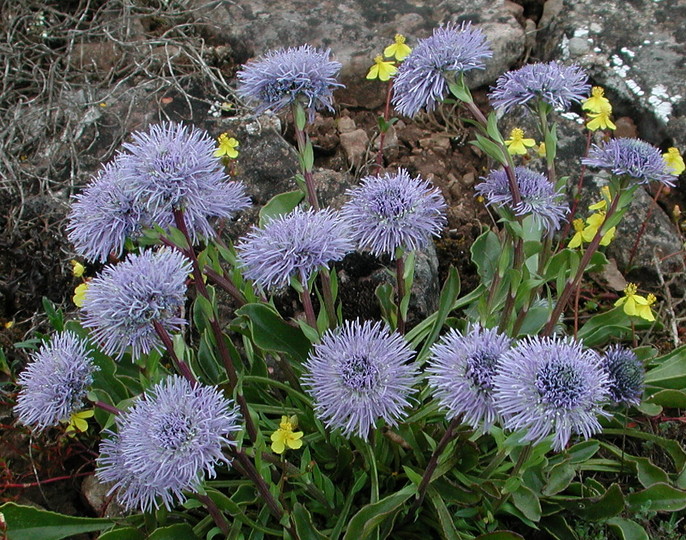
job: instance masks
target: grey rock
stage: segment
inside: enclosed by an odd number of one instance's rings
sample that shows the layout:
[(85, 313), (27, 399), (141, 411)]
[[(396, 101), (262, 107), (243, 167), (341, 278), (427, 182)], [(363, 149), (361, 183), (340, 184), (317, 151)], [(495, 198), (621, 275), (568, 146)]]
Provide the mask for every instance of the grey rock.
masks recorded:
[(340, 134), (340, 144), (346, 156), (349, 165), (355, 168), (359, 168), (364, 162), (367, 154), (369, 143), (369, 138), (365, 130), (361, 129), (357, 129), (353, 131)]
[(81, 489), (83, 497), (87, 503), (97, 515), (109, 518), (126, 516), (131, 513), (118, 503), (114, 494), (107, 494), (112, 487), (112, 483), (101, 483), (94, 474), (85, 477), (81, 485)]
[(341, 77), (347, 88), (336, 92), (337, 103), (344, 105), (373, 109), (381, 106), (385, 99), (385, 84), (364, 80), (376, 54), (380, 54), (398, 32), (404, 34), (410, 46), (414, 46), (418, 39), (428, 37), (434, 28), (443, 23), (469, 21), (484, 31), (491, 43), (494, 53), (485, 70), (471, 73), (468, 80), (472, 87), (488, 84), (511, 66), (523, 55), (525, 47), (525, 33), (512, 11), (502, 3), (485, 0), (445, 0), (438, 2), (399, 2), (388, 0), (373, 2), (353, 0), (311, 2), (304, 0), (238, 0), (231, 2), (207, 2), (203, 0), (190, 0), (189, 7), (206, 34), (215, 42), (227, 43), (233, 48), (238, 60), (242, 62), (276, 48), (301, 45), (307, 43), (320, 48), (331, 48), (334, 57), (343, 64)]

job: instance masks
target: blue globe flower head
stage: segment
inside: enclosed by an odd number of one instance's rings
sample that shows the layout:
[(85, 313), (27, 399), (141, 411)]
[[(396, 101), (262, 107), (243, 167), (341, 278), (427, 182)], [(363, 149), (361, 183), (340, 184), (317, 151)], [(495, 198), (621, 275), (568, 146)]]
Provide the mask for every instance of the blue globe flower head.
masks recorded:
[(163, 505), (168, 509), (187, 499), (183, 491), (198, 492), (206, 476), (213, 479), (218, 463), (230, 464), (221, 449), (237, 444), (229, 437), (240, 429), (240, 416), (233, 401), (226, 399), (217, 388), (192, 383), (179, 376), (171, 376), (147, 391), (144, 398), (138, 398), (130, 408), (116, 418), (117, 431), (102, 441), (95, 475), (102, 481), (115, 483), (109, 493), (116, 492), (118, 500), (128, 509), (150, 511)]
[(208, 220), (212, 218), (230, 218), (237, 212), (249, 206), (250, 201), (241, 182), (229, 182), (219, 159), (214, 156), (215, 142), (206, 131), (175, 123), (163, 123), (150, 126), (147, 132), (136, 132), (132, 134), (132, 142), (123, 145), (127, 152), (120, 155), (121, 164), (130, 179), (130, 188), (137, 202), (145, 208), (154, 223), (165, 229), (175, 225), (173, 210), (183, 210), (187, 227), (193, 243), (202, 237), (213, 237), (214, 231)]
[(68, 219), (67, 231), (69, 240), (73, 243), (77, 253), (90, 261), (106, 262), (110, 254), (121, 256), (127, 238), (136, 238), (144, 227), (151, 227), (151, 216), (132, 191), (132, 179), (122, 166), (120, 155), (103, 168), (81, 194), (75, 196)]
[(601, 408), (608, 396), (608, 376), (602, 365), (602, 360), (598, 354), (572, 339), (541, 337), (527, 337), (502, 356), (500, 367), (494, 381), (494, 401), (506, 428), (512, 430), (522, 430), (526, 432), (522, 440), (537, 443), (553, 433), (553, 448), (558, 452), (565, 447), (574, 432), (586, 438), (601, 430), (597, 415), (610, 416)]
[(179, 252), (169, 249), (161, 249), (157, 251), (145, 251), (138, 255), (132, 253), (122, 263), (107, 267), (89, 283), (82, 308), (83, 326), (90, 329), (93, 338), (106, 354), (114, 354), (121, 357), (129, 346), (134, 359), (153, 350), (161, 350), (162, 343), (155, 330), (154, 323), (158, 323), (170, 333), (180, 330), (186, 321), (180, 316), (185, 302), (186, 280), (192, 269), (189, 260)]
[(486, 204), (510, 209), (517, 216), (531, 215), (549, 234), (559, 229), (562, 222), (565, 218), (568, 208), (567, 204), (563, 200), (563, 195), (554, 191), (553, 185), (541, 174), (524, 167), (515, 167), (515, 177), (520, 191), (521, 201), (513, 206), (512, 194), (508, 177), (505, 169), (493, 170), (485, 177), (483, 182), (475, 187), (477, 194), (483, 196), (486, 200)]
[(438, 103), (445, 98), (449, 90), (447, 77), (455, 77), (461, 72), (465, 72), (475, 69), (485, 69), (484, 60), (492, 57), (492, 52), (484, 34), (478, 29), (471, 27), (470, 23), (464, 23), (460, 25), (450, 24), (436, 28), (430, 37), (419, 41), (417, 45), (399, 67), (394, 81), (392, 102), (396, 110), (401, 114), (412, 117), (416, 115), (423, 109), (429, 112), (435, 109)]
[(418, 371), (416, 365), (409, 362), (415, 354), (401, 335), (378, 322), (356, 322), (347, 321), (341, 326), (326, 333), (319, 344), (315, 345), (305, 364), (304, 387), (314, 399), (315, 414), (331, 429), (341, 429), (345, 438), (354, 434), (366, 440), (378, 420), (383, 419), (388, 425), (395, 426), (406, 414), (405, 410), (409, 405)]
[(68, 420), (72, 414), (80, 409), (89, 387), (93, 380), (92, 373), (99, 369), (94, 364), (85, 344), (76, 334), (70, 331), (65, 331), (54, 335), (50, 341), (42, 345), (38, 352), (33, 354), (31, 361), (17, 379), (20, 389), (14, 411), (20, 422), (40, 430), (56, 425), (62, 420)]
[(293, 276), (301, 282), (306, 282), (314, 272), (322, 268), (329, 268), (330, 262), (342, 260), (346, 254), (355, 249), (348, 227), (339, 213), (327, 208), (320, 210), (297, 208), (290, 213), (270, 219), (262, 228), (254, 228), (236, 247), (239, 263), (247, 279), (252, 279), (256, 284), (265, 289), (275, 289), (288, 285)]
[(342, 213), (352, 229), (353, 238), (360, 248), (368, 249), (376, 256), (386, 254), (393, 257), (398, 247), (408, 251), (413, 251), (427, 247), (432, 236), (438, 236), (446, 221), (445, 214), (447, 206), (439, 190), (420, 177), (412, 178), (406, 170), (400, 169), (397, 173), (380, 176), (368, 176), (362, 179), (360, 186), (350, 189), (346, 193), (350, 200), (342, 208)]
[(500, 364), (501, 356), (510, 349), (510, 338), (494, 329), (485, 329), (477, 324), (466, 328), (464, 334), (452, 329), (440, 341), (432, 347), (427, 369), (428, 380), (442, 409), (447, 411), (446, 417), (450, 419), (463, 415), (463, 421), (474, 428), (487, 430), (497, 418), (497, 412), (493, 398), (494, 379)]
[(609, 398), (616, 404), (639, 405), (643, 391), (645, 374), (644, 366), (632, 350), (618, 345), (613, 345), (607, 350), (602, 358), (603, 365), (609, 376)]
[(588, 157), (581, 159), (582, 163), (589, 166), (606, 169), (614, 175), (620, 177), (629, 177), (640, 184), (646, 184), (652, 181), (657, 181), (669, 186), (674, 186), (675, 177), (670, 171), (669, 167), (663, 158), (659, 149), (640, 139), (628, 138), (617, 138), (606, 142), (602, 145), (593, 145), (589, 151)]
[(539, 99), (556, 109), (568, 110), (572, 103), (580, 101), (588, 97), (591, 86), (588, 82), (588, 77), (584, 71), (576, 65), (564, 66), (555, 61), (547, 63), (540, 63), (528, 64), (517, 70), (506, 72), (498, 78), (489, 95), (490, 104), (500, 112), (506, 113), (518, 106), (528, 105), (535, 107)]
[(341, 68), (341, 63), (330, 60), (330, 50), (319, 50), (307, 44), (299, 47), (274, 50), (270, 51), (257, 60), (247, 63), (237, 74), (239, 82), (237, 91), (240, 96), (257, 104), (255, 111), (258, 115), (269, 108), (276, 112), (298, 101), (309, 112), (309, 121), (313, 122), (315, 110), (327, 109), (333, 111), (333, 92), (336, 88), (343, 87), (336, 79)]

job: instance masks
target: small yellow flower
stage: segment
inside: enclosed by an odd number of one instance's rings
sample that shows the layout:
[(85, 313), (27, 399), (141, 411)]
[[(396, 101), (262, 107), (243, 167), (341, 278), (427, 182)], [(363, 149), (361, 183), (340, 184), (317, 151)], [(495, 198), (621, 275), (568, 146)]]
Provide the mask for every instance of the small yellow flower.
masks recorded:
[(106, 102), (103, 102), (99, 103), (99, 105), (101, 108), (106, 108), (108, 106)]
[(582, 109), (595, 113), (600, 113), (609, 107), (608, 114), (612, 112), (612, 107), (608, 99), (604, 97), (604, 88), (595, 85), (592, 89), (591, 95), (592, 96), (582, 102)]
[(389, 58), (393, 56), (396, 60), (401, 61), (405, 59), (411, 52), (411, 48), (405, 44), (405, 37), (401, 34), (396, 34), (394, 38), (394, 43), (388, 46), (384, 50), (384, 56)]
[(384, 61), (382, 55), (377, 55), (374, 60), (375, 64), (371, 66), (366, 78), (370, 80), (377, 79), (384, 81), (388, 81), (391, 77), (397, 73), (397, 69), (395, 66), (393, 61)]
[[(586, 228), (583, 230), (582, 235), (585, 242), (591, 242), (597, 233), (598, 230), (602, 225), (605, 219), (606, 213), (604, 212), (599, 212), (593, 214), (586, 219)], [(614, 238), (616, 230), (616, 227), (612, 227), (602, 236), (600, 243), (601, 246), (608, 246)]]
[(581, 219), (575, 219), (572, 223), (575, 233), (568, 245), (569, 248), (573, 248), (580, 247), (584, 239), (583, 232), (585, 228), (584, 221)]
[(75, 305), (80, 308), (83, 307), (84, 302), (86, 294), (89, 284), (86, 282), (80, 284), (75, 288), (73, 298), (72, 298)]
[(3, 325), (5, 329), (9, 329), (13, 327), (14, 325), (14, 321), (8, 321), (3, 324)]
[(589, 210), (605, 210), (607, 207), (607, 202), (610, 198), (610, 190), (609, 186), (603, 186), (601, 189), (601, 194), (602, 198), (600, 201), (589, 206)]
[(282, 416), (279, 428), (271, 435), (271, 447), (272, 451), (278, 454), (284, 453), (286, 449), (298, 449), (302, 447), (303, 442), (301, 439), (303, 436), (303, 432), (293, 430), (297, 428), (297, 416)]
[(527, 147), (532, 147), (536, 145), (535, 139), (524, 138), (524, 131), (519, 128), (514, 128), (510, 133), (510, 139), (505, 140), (505, 145), (507, 146), (508, 152), (512, 155), (524, 155), (528, 153)]
[(78, 412), (72, 413), (70, 418), (66, 429), (66, 433), (77, 432), (86, 432), (88, 429), (88, 423), (87, 418), (90, 418), (94, 416), (94, 410), (85, 410)]
[(229, 102), (222, 102), (222, 104), (220, 106), (221, 110), (228, 112), (232, 110), (233, 108), (233, 104)]
[(600, 129), (604, 130), (608, 129), (615, 130), (617, 126), (610, 120), (610, 116), (612, 109), (609, 103), (608, 105), (601, 107), (599, 112), (591, 113), (587, 116), (592, 119), (585, 126), (592, 131), (596, 131)]
[(646, 298), (646, 305), (637, 305), (637, 316), (651, 322), (656, 320), (653, 313), (651, 307), (656, 301), (656, 297), (652, 294), (648, 294)]
[(623, 310), (627, 315), (634, 316), (639, 316), (639, 308), (645, 306), (649, 306), (647, 299), (637, 294), (637, 286), (632, 283), (628, 283), (624, 290), (625, 296), (620, 298), (615, 302), (614, 306), (623, 306)]
[(541, 158), (545, 158), (546, 156), (546, 147), (545, 142), (541, 142), (536, 149), (537, 155)]
[(76, 277), (82, 277), (85, 271), (85, 267), (79, 262), (75, 260), (71, 260), (70, 262), (72, 266), (72, 274)]
[(227, 133), (224, 133), (219, 136), (217, 140), (219, 145), (218, 149), (215, 150), (214, 155), (216, 157), (221, 157), (225, 155), (232, 159), (236, 158), (238, 155), (238, 151), (235, 149), (239, 146), (239, 142), (233, 137), (229, 137)]
[(683, 157), (681, 155), (678, 149), (674, 147), (670, 147), (666, 153), (662, 154), (662, 156), (668, 168), (670, 173), (678, 177), (686, 168)]

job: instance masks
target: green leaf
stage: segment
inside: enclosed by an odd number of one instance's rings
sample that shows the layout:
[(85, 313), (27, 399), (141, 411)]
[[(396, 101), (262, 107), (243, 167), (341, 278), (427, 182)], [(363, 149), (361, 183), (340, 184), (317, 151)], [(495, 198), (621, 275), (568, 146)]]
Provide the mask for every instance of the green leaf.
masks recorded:
[(568, 461), (564, 461), (553, 466), (549, 472), (547, 482), (543, 490), (543, 495), (549, 496), (557, 494), (567, 488), (576, 474), (576, 470), (572, 464)]
[(157, 529), (147, 537), (147, 540), (189, 540), (198, 538), (194, 533), (192, 527), (186, 523), (180, 523)]
[(19, 505), (12, 502), (8, 502), (0, 506), (0, 511), (4, 516), (7, 527), (8, 540), (58, 540), (76, 535), (102, 530), (113, 526), (115, 522), (110, 519), (98, 518), (91, 518), (68, 516), (32, 507)]
[(325, 540), (328, 538), (319, 532), (314, 526), (312, 522), (312, 518), (308, 510), (300, 503), (296, 503), (293, 508), (292, 515), (294, 519), (295, 528), (301, 540)]
[(478, 536), (475, 540), (524, 540), (524, 538), (518, 534), (510, 531), (497, 531)]
[(629, 430), (610, 428), (603, 429), (604, 435), (610, 435), (627, 436), (651, 441), (665, 450), (674, 462), (676, 471), (681, 471), (686, 464), (686, 453), (677, 440), (668, 439), (654, 434), (633, 429)]
[(625, 506), (624, 497), (618, 484), (612, 484), (610, 488), (599, 499), (585, 499), (574, 501), (573, 511), (584, 519), (590, 521), (598, 521), (613, 517), (623, 511)]
[(443, 285), (440, 295), (438, 308), (432, 328), (417, 358), (418, 362), (422, 362), (429, 349), (437, 339), (450, 312), (453, 308), (455, 301), (459, 295), (461, 287), (460, 279), (458, 271), (451, 265), (448, 272), (448, 276)]
[(413, 485), (409, 485), (399, 491), (388, 496), (375, 503), (366, 505), (353, 516), (348, 525), (344, 540), (357, 540), (370, 537), (373, 532), (383, 523), (387, 520), (394, 518), (397, 513), (401, 510), (405, 502), (412, 496), (416, 494), (416, 487)]
[(653, 386), (661, 388), (678, 389), (682, 389), (686, 388), (686, 346), (682, 346), (661, 357), (654, 359), (651, 363), (659, 365), (646, 373), (645, 381), (647, 386)]
[[(632, 321), (630, 317), (625, 314), (622, 307), (618, 306), (604, 313), (601, 313), (590, 318), (580, 329), (577, 335), (578, 339), (583, 340), (586, 347), (599, 347), (611, 340), (615, 341), (630, 336), (632, 331), (631, 326)], [(648, 321), (643, 321), (634, 317), (634, 329), (646, 329)]]
[(512, 493), (512, 500), (515, 507), (523, 513), (526, 518), (534, 522), (540, 521), (542, 512), (538, 496), (528, 487), (522, 484), (517, 490)]
[(301, 190), (288, 191), (290, 192), (281, 193), (273, 197), (263, 206), (259, 212), (259, 223), (260, 227), (264, 226), (268, 220), (288, 213), (295, 209), (304, 197), (304, 192)]
[(676, 511), (686, 509), (686, 491), (681, 490), (664, 483), (657, 483), (639, 492), (627, 495), (627, 504), (629, 508), (636, 511), (641, 508), (645, 508), (655, 511)]
[(507, 159), (501, 146), (478, 134), (476, 134), (476, 141), (471, 141), (471, 144), (482, 150), (485, 153), (496, 161), (501, 164), (507, 164)]
[(556, 157), (557, 145), (557, 135), (556, 131), (557, 125), (553, 124), (548, 132), (545, 137), (546, 161), (548, 163), (553, 163)]
[(297, 130), (303, 131), (305, 128), (307, 120), (305, 110), (302, 104), (298, 102), (294, 102), (294, 119)]
[(569, 525), (563, 516), (559, 514), (553, 514), (555, 515), (548, 516), (543, 519), (540, 526), (556, 540), (576, 540), (579, 538), (574, 531)]
[(146, 540), (146, 535), (137, 528), (129, 527), (125, 527), (117, 529), (104, 533), (98, 537), (98, 540)]
[(643, 527), (634, 521), (623, 518), (615, 517), (608, 520), (607, 523), (608, 527), (614, 531), (618, 535), (621, 540), (650, 540), (650, 538)]
[(487, 126), (486, 130), (488, 134), (493, 140), (502, 144), (505, 142), (498, 128), (497, 123), (497, 115), (495, 111), (492, 111), (487, 118)]
[(452, 94), (459, 100), (470, 104), (473, 100), (469, 89), (465, 82), (463, 73), (461, 71), (458, 80), (456, 81), (449, 82), (449, 89)]
[[(686, 392), (682, 390), (670, 389), (664, 389), (666, 390), (661, 390), (649, 396), (645, 401), (651, 404), (655, 404), (667, 408), (673, 408), (686, 409)], [(650, 393), (650, 389), (646, 389), (646, 393)]]
[(301, 158), (302, 162), (303, 170), (310, 172), (313, 168), (314, 160), (313, 147), (309, 135), (306, 140), (305, 146)]
[(310, 346), (310, 342), (304, 335), (300, 329), (289, 325), (274, 310), (263, 304), (247, 304), (236, 311), (239, 316), (244, 316), (249, 322), (252, 338), (256, 345), (264, 350), (287, 353), (295, 360), (302, 361), (306, 359)]
[(47, 316), (50, 323), (56, 331), (61, 332), (64, 328), (64, 316), (61, 310), (56, 310), (54, 305), (51, 300), (46, 297), (42, 297), (42, 302), (43, 308)]
[(462, 537), (456, 528), (454, 522), (454, 518), (452, 514), (448, 509), (440, 494), (432, 487), (428, 487), (427, 494), (433, 505), (439, 518), (438, 520), (440, 525), (441, 537), (447, 540), (460, 540)]
[(502, 249), (500, 241), (497, 235), (490, 230), (487, 230), (478, 237), (470, 248), (472, 260), (477, 267), (477, 270), (483, 284), (487, 286), (491, 282), (497, 268)]

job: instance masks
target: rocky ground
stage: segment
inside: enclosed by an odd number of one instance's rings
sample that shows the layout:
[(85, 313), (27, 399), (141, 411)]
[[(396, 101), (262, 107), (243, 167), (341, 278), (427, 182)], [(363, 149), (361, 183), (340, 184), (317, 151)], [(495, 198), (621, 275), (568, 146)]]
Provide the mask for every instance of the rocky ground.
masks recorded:
[[(493, 2), (486, 0), (384, 0), (376, 1), (237, 0), (229, 3), (204, 0), (142, 0), (119, 2), (100, 0), (18, 0), (0, 5), (0, 64), (4, 70), (0, 99), (0, 345), (14, 363), (24, 359), (11, 345), (37, 328), (45, 328), (40, 302), (43, 295), (69, 310), (74, 281), (69, 260), (75, 256), (63, 230), (70, 199), (133, 131), (162, 120), (188, 121), (217, 135), (228, 130), (242, 143), (233, 173), (248, 184), (256, 208), (223, 229), (231, 238), (247, 230), (261, 204), (280, 191), (294, 188), (292, 178), (298, 167), (288, 118), (268, 115), (256, 119), (234, 96), (236, 67), (271, 48), (309, 44), (330, 49), (343, 66), (342, 79), (347, 88), (336, 94), (337, 114), (318, 116), (312, 133), (316, 153), (317, 179), (324, 199), (339, 205), (344, 190), (374, 169), (377, 117), (383, 110), (386, 84), (364, 78), (373, 58), (401, 31), (412, 46), (440, 23), (470, 21), (486, 33), (493, 44), (494, 60), (470, 82), (478, 101), (487, 108), (486, 91), (500, 73), (527, 62), (557, 60), (578, 63), (589, 71), (593, 84), (603, 85), (615, 108), (616, 122), (624, 136), (638, 136), (664, 149), (672, 145), (686, 151), (686, 4), (679, 0), (532, 0)], [(472, 242), (493, 219), (474, 195), (473, 185), (489, 170), (489, 163), (469, 142), (472, 134), (449, 104), (432, 114), (398, 121), (383, 150), (386, 169), (404, 167), (439, 186), (449, 204), (448, 224), (433, 253), (427, 253), (418, 280), (429, 294), (418, 294), (417, 313), (430, 311), (441, 279), (450, 265), (458, 267), (465, 291), (476, 285), (468, 254)], [(667, 330), (658, 340), (672, 346), (683, 338), (679, 328), (684, 312), (682, 209), (686, 209), (686, 186), (682, 183), (652, 203), (653, 193), (641, 193), (608, 252), (620, 271), (659, 297)], [(560, 174), (569, 176), (570, 190), (579, 180), (579, 158), (587, 142), (575, 113), (560, 118)], [(381, 262), (358, 256), (347, 261), (341, 271), (356, 283), (354, 298), (370, 296)], [(624, 280), (615, 273), (597, 277), (584, 292), (589, 299), (612, 301)], [(645, 220), (649, 221), (633, 260), (629, 261), (637, 231)], [(526, 126), (526, 117), (510, 121)], [(374, 310), (373, 301), (359, 309)]]

